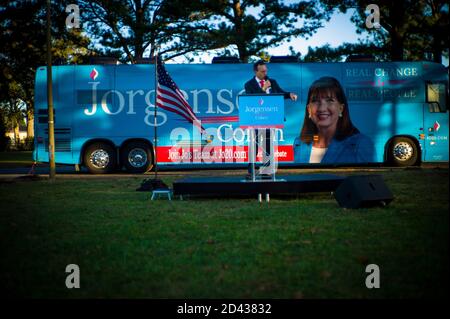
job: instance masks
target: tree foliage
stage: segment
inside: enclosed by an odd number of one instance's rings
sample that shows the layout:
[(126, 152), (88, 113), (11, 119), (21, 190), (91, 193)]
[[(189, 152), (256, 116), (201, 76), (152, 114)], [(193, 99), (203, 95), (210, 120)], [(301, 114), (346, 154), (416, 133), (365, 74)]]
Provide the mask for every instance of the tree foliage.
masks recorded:
[(5, 151), (7, 147), (9, 139), (6, 135), (7, 131), (6, 126), (6, 117), (5, 110), (1, 108), (0, 109), (0, 152)]
[[(264, 50), (296, 37), (309, 37), (322, 25), (322, 19), (328, 19), (330, 13), (322, 8), (317, 1), (300, 1), (296, 3), (286, 4), (279, 0), (203, 0), (187, 3), (180, 0), (118, 0), (110, 1), (97, 0), (93, 1), (80, 1), (88, 30), (105, 49), (105, 54), (121, 57), (122, 61), (129, 61), (133, 63), (148, 50), (151, 57), (154, 52), (154, 43), (158, 44), (165, 60), (191, 52), (206, 51), (234, 46), (241, 60), (248, 61), (249, 57), (261, 55)], [(301, 28), (295, 26), (302, 21)]]
[(186, 33), (191, 33), (203, 28), (199, 22), (206, 17), (199, 13), (202, 5), (201, 1), (194, 1), (190, 3), (179, 0), (118, 0), (106, 1), (102, 0), (86, 1), (79, 1), (85, 27), (95, 43), (102, 47), (103, 54), (118, 57), (121, 61), (134, 63), (148, 52), (149, 56), (153, 58), (157, 45), (160, 53), (167, 59), (204, 48), (199, 44), (188, 43), (184, 41)]
[[(2, 1), (0, 7), (0, 42), (2, 46), (0, 57), (0, 100), (4, 106), (9, 104), (10, 109), (22, 101), (26, 104), (26, 112), (28, 128), (28, 135), (32, 136), (34, 86), (35, 72), (38, 66), (46, 65), (46, 1)], [(81, 34), (80, 30), (66, 28), (65, 22), (66, 18), (65, 7), (71, 1), (59, 1), (52, 5), (52, 53), (54, 61), (58, 60), (64, 63), (79, 63), (88, 52), (88, 39)]]
[(266, 49), (291, 40), (296, 37), (309, 37), (321, 26), (323, 21), (329, 19), (331, 13), (325, 9), (316, 1), (304, 1), (288, 4), (278, 0), (263, 0), (259, 1), (245, 0), (212, 0), (203, 2), (203, 12), (209, 19), (202, 22), (203, 28), (198, 33), (186, 33), (184, 41), (194, 44), (202, 43), (204, 50), (223, 48), (233, 45), (236, 49), (237, 55), (242, 61), (247, 62), (251, 56), (263, 56)]
[(375, 60), (382, 61), (386, 61), (388, 58), (382, 47), (380, 47), (372, 43), (366, 43), (362, 42), (360, 43), (345, 43), (335, 48), (331, 47), (329, 44), (316, 48), (308, 47), (308, 51), (306, 55), (301, 60), (304, 62), (341, 62), (345, 60), (348, 56), (357, 54), (362, 55), (374, 55)]
[(367, 30), (373, 37), (376, 46), (382, 48), (389, 60), (397, 61), (406, 60), (418, 60), (425, 59), (430, 52), (434, 61), (440, 63), (442, 62), (442, 56), (448, 56), (449, 38), (448, 32), (444, 31), (448, 29), (449, 22), (448, 13), (449, 11), (448, 2), (443, 0), (381, 0), (376, 2), (380, 11), (380, 29), (373, 28), (368, 30), (365, 23), (367, 16), (365, 11), (368, 5), (375, 2), (368, 0), (346, 0), (342, 1), (332, 0), (322, 0), (323, 4), (329, 7), (330, 10), (335, 9), (345, 12), (350, 8), (356, 9), (355, 13), (352, 17), (352, 22), (356, 25), (358, 34)]

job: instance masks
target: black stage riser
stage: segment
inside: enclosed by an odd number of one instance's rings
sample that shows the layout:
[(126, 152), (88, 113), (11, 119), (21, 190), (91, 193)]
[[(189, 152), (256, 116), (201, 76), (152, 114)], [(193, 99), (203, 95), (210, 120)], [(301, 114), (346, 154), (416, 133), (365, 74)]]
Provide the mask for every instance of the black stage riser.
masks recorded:
[(345, 178), (345, 177), (327, 174), (304, 174), (302, 175), (276, 176), (277, 180), (286, 180), (284, 181), (272, 181), (266, 180), (253, 182), (247, 181), (242, 177), (211, 177), (203, 178), (201, 177), (187, 178), (173, 182), (173, 191), (174, 195), (240, 195), (271, 194), (291, 194), (311, 192), (334, 192)]

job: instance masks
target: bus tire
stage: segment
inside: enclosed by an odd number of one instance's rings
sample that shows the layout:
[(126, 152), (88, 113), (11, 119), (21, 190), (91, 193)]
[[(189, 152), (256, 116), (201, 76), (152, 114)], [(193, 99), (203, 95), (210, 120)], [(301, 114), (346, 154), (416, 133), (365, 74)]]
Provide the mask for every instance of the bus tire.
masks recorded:
[(117, 158), (115, 149), (109, 144), (100, 142), (97, 142), (92, 144), (87, 147), (84, 153), (84, 164), (88, 169), (90, 173), (97, 174), (104, 174), (109, 173), (115, 169), (117, 164)]
[(139, 141), (134, 141), (129, 143), (124, 146), (121, 152), (121, 162), (129, 173), (144, 173), (148, 171), (152, 168), (153, 164), (153, 159), (152, 152), (150, 147), (147, 143)]
[(387, 156), (388, 163), (394, 166), (402, 167), (407, 166), (416, 165), (419, 157), (418, 148), (415, 142), (411, 139), (407, 137), (394, 137), (389, 144)]

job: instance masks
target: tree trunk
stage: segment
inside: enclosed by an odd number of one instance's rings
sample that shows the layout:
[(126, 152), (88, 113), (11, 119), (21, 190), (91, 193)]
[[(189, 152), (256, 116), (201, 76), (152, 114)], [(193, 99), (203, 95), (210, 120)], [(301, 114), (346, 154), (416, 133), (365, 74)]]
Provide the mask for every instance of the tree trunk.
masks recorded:
[(238, 48), (239, 58), (243, 61), (241, 62), (247, 63), (249, 57), (247, 56), (246, 43), (244, 37), (244, 32), (243, 25), (242, 21), (244, 12), (243, 11), (241, 7), (241, 4), (239, 0), (234, 0), (233, 6), (234, 20), (235, 31), (237, 36), (236, 35), (237, 42), (236, 44)]
[(136, 26), (134, 31), (135, 33), (134, 50), (135, 48), (135, 60), (140, 59), (143, 57), (144, 50), (143, 46), (143, 42), (144, 32), (143, 33), (145, 23), (144, 20), (144, 13), (141, 5), (141, 1), (139, 0), (133, 2), (135, 3), (136, 11)]
[(446, 36), (442, 34), (442, 30), (440, 30), (436, 27), (437, 28), (433, 28), (432, 35), (433, 35), (432, 50), (433, 57), (433, 62), (440, 63), (442, 63), (442, 53), (443, 49), (441, 44), (442, 40), (441, 36)]
[(433, 48), (433, 62), (440, 63), (441, 65), (442, 61), (442, 49), (438, 45)]
[(19, 125), (16, 125), (14, 128), (14, 139), (15, 147), (17, 148), (20, 142), (19, 129)]
[(402, 36), (401, 36), (396, 32), (391, 34), (391, 61), (403, 61), (403, 57), (404, 45)]
[(238, 43), (238, 46), (239, 56), (243, 63), (248, 63), (248, 61), (249, 57), (247, 55), (245, 46), (239, 45)]
[(404, 23), (404, 0), (401, 1), (393, 1), (391, 5), (391, 12), (390, 12), (392, 24), (392, 29), (390, 33), (391, 41), (391, 61), (403, 61), (404, 41), (404, 35), (401, 29)]
[(34, 137), (34, 114), (32, 109), (27, 109), (27, 137)]

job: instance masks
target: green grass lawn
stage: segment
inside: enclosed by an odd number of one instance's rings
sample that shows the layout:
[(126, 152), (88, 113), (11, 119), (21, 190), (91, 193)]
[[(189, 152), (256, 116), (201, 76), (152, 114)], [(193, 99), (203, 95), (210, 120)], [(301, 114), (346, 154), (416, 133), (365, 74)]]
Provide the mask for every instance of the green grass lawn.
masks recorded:
[[(449, 239), (448, 169), (413, 169), (382, 172), (396, 199), (385, 208), (347, 210), (340, 208), (329, 193), (303, 195), (296, 197), (272, 197), (270, 203), (259, 204), (255, 199), (191, 199), (183, 201), (149, 200), (150, 193), (135, 192), (143, 176), (114, 179), (59, 179), (53, 185), (47, 181), (0, 182), (1, 211), (0, 215), (1, 279), (3, 292), (11, 296), (80, 298), (91, 297), (188, 298), (437, 298), (448, 295)], [(365, 266), (372, 263), (377, 264), (381, 272), (381, 289), (367, 289), (365, 285)], [(65, 288), (66, 264), (78, 264), (81, 272), (81, 289)], [(164, 180), (170, 184), (177, 176), (169, 176)]]

